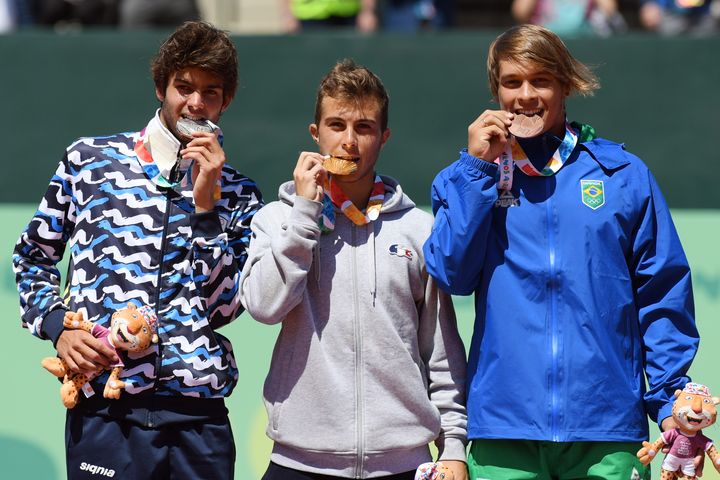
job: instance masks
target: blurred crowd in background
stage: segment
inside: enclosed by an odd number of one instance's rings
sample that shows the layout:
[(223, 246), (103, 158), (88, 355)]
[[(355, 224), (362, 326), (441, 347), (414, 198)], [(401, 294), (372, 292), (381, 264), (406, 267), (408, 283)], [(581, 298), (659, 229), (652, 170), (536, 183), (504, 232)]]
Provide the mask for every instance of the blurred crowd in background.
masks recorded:
[(59, 32), (91, 28), (143, 29), (173, 27), (187, 20), (204, 19), (234, 33), (291, 34), (324, 29), (352, 29), (367, 33), (379, 31), (406, 32), (452, 29), (505, 28), (515, 23), (534, 23), (543, 25), (564, 36), (589, 35), (603, 37), (634, 31), (649, 31), (664, 35), (708, 36), (720, 33), (720, 0), (0, 0), (0, 34), (27, 29), (53, 29)]

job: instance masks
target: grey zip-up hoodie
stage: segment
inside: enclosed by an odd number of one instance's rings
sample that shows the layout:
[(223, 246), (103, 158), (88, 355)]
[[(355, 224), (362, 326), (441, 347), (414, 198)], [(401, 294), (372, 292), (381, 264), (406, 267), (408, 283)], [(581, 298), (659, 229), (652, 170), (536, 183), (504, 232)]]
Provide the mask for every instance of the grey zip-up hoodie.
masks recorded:
[(242, 303), (257, 321), (268, 324), (282, 323), (264, 388), (264, 399), (269, 419), (267, 434), (274, 442), (271, 460), (277, 464), (305, 471), (352, 478), (369, 478), (415, 470), (419, 464), (431, 460), (428, 444), (435, 441), (441, 460), (465, 460), (466, 428), (465, 395), (465, 350), (457, 330), (451, 298), (440, 290), (425, 269), (422, 246), (431, 231), (433, 216), (415, 207), (395, 180), (384, 176), (385, 200), (378, 220), (358, 227), (337, 210), (334, 231), (322, 235), (317, 224), (323, 205), (295, 195), (293, 181), (280, 186), (279, 201), (268, 204), (254, 216), (248, 259), (241, 278)]

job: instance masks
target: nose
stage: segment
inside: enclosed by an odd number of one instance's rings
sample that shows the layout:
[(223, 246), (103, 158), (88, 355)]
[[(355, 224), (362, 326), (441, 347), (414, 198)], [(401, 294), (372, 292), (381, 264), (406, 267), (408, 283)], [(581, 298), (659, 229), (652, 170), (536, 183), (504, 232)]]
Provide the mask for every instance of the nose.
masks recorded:
[(357, 150), (357, 139), (354, 132), (350, 131), (346, 137), (345, 142), (342, 143), (342, 147), (346, 152), (351, 153)]
[(702, 405), (702, 399), (700, 396), (696, 396), (692, 401), (692, 408), (694, 412), (698, 414), (703, 412)]
[(200, 108), (203, 104), (203, 100), (202, 96), (200, 92), (192, 92), (187, 98), (187, 104), (192, 108)]
[(537, 96), (537, 92), (533, 86), (530, 82), (524, 81), (520, 89), (519, 94), (520, 99), (525, 100), (533, 99)]

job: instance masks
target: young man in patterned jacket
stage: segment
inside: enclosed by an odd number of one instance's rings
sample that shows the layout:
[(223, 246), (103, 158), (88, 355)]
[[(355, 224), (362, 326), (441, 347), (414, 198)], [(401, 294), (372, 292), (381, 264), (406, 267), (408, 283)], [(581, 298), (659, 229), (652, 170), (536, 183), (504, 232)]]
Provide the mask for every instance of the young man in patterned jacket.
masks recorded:
[[(21, 302), (22, 324), (35, 336), (53, 341), (58, 353), (71, 370), (88, 373), (113, 364), (115, 353), (85, 331), (62, 328), (66, 311), (79, 312), (88, 320), (108, 327), (112, 312), (130, 303), (151, 306), (157, 314), (159, 342), (152, 348), (124, 359), (125, 391), (117, 401), (102, 398), (107, 373), (94, 379), (80, 404), (68, 412), (66, 428), (67, 478), (89, 478), (100, 469), (119, 478), (196, 478), (233, 479), (235, 448), (224, 401), (237, 383), (237, 371), (230, 342), (216, 331), (241, 313), (238, 284), (249, 240), (251, 219), (263, 202), (254, 182), (226, 165), (221, 131), (215, 124), (233, 100), (237, 85), (237, 55), (229, 35), (204, 22), (188, 22), (177, 29), (162, 45), (151, 66), (160, 109), (141, 132), (80, 139), (69, 146), (39, 208), (16, 245), (13, 260)], [(70, 254), (66, 297), (60, 295), (60, 277), (57, 266), (67, 246)], [(207, 130), (183, 136), (178, 129), (177, 122), (209, 122)]]

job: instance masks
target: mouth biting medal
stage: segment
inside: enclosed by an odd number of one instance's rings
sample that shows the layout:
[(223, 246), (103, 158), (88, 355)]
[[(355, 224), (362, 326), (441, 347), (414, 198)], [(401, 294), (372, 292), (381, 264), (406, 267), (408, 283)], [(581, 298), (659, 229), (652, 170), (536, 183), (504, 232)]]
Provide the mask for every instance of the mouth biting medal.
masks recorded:
[(542, 132), (544, 125), (542, 117), (535, 115), (529, 116), (522, 114), (516, 114), (511, 126), (508, 128), (511, 134), (518, 138), (529, 138), (537, 136)]
[(344, 156), (326, 155), (322, 165), (329, 173), (337, 175), (349, 175), (357, 171), (357, 164), (353, 157), (349, 156)]
[(205, 132), (210, 133), (214, 132), (215, 128), (213, 124), (206, 120), (195, 120), (183, 117), (182, 117), (177, 120), (176, 127), (178, 133), (182, 136), (182, 140), (187, 141), (191, 141), (193, 138), (192, 134), (195, 132)]

